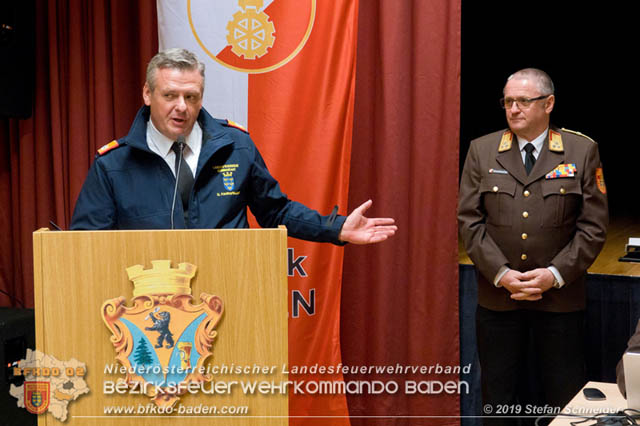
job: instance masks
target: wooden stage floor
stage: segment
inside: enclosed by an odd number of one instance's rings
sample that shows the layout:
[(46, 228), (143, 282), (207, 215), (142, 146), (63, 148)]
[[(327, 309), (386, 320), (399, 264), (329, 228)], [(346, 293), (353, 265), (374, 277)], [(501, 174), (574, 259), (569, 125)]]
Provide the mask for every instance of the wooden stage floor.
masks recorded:
[[(589, 270), (590, 273), (617, 275), (634, 276), (640, 277), (640, 263), (622, 262), (617, 260), (625, 254), (625, 245), (630, 237), (640, 238), (640, 218), (635, 218), (626, 217), (622, 218), (613, 218), (609, 225), (605, 246)], [(462, 264), (472, 264), (460, 240), (459, 241), (459, 262)]]

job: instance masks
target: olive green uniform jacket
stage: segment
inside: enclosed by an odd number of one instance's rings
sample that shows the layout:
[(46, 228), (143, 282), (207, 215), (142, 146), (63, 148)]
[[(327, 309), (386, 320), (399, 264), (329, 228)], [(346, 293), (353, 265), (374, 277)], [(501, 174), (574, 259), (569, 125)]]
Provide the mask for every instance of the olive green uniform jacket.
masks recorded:
[[(522, 308), (556, 312), (570, 312), (585, 309), (585, 273), (604, 245), (608, 216), (607, 197), (597, 144), (583, 135), (551, 127), (546, 141), (530, 174), (526, 173), (516, 137), (509, 130), (496, 132), (472, 141), (466, 160), (461, 180), (458, 213), (460, 235), (469, 256), (479, 272), (478, 304), (486, 308), (498, 311), (514, 310)], [(509, 291), (492, 283), (502, 265), (522, 272), (553, 265), (560, 273), (566, 284), (560, 289), (550, 288), (539, 302), (511, 300)]]

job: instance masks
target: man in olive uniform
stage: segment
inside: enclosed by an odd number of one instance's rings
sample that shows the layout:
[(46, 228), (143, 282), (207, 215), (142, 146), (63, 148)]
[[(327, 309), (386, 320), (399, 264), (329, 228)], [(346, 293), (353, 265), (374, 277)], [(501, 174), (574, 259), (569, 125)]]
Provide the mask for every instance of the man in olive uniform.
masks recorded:
[[(550, 116), (555, 103), (553, 82), (545, 72), (532, 68), (519, 71), (510, 76), (504, 88), (502, 103), (509, 128), (472, 141), (462, 174), (458, 213), (460, 233), (469, 256), (478, 270), (478, 305), (476, 322), (484, 404), (489, 404), (493, 414), (525, 415), (526, 402), (518, 394), (528, 373), (526, 359), (532, 359), (536, 367), (535, 377), (539, 378), (542, 395), (535, 403), (562, 408), (585, 383), (583, 349), (586, 272), (604, 245), (608, 215), (607, 198), (597, 143), (581, 134), (550, 126)], [(499, 418), (484, 418), (484, 424), (514, 424), (517, 419)], [(499, 405), (516, 407), (513, 411), (497, 409)]]

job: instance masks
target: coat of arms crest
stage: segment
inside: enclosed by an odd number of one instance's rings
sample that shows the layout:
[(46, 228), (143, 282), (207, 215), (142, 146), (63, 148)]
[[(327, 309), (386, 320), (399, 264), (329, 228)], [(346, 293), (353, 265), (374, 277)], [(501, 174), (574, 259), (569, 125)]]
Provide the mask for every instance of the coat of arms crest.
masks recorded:
[(39, 414), (46, 412), (50, 402), (50, 382), (24, 381), (24, 401), (25, 407), (30, 413)]
[(186, 384), (212, 381), (211, 374), (205, 374), (203, 364), (211, 354), (212, 345), (217, 333), (215, 328), (223, 313), (223, 301), (217, 296), (202, 293), (200, 299), (202, 303), (192, 305), (191, 280), (196, 272), (196, 266), (188, 263), (180, 263), (177, 268), (171, 268), (170, 260), (154, 260), (151, 269), (144, 269), (141, 264), (127, 268), (128, 277), (134, 284), (132, 306), (127, 306), (124, 296), (105, 301), (101, 310), (104, 321), (113, 334), (111, 339), (116, 351), (116, 358), (127, 370), (125, 381), (130, 387), (137, 386), (159, 406), (172, 406), (186, 391)]

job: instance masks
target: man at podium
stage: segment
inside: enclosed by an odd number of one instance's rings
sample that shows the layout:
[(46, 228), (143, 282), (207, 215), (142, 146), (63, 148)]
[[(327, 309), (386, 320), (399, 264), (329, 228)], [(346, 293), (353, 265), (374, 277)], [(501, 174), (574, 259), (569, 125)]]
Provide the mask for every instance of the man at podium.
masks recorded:
[(202, 106), (204, 86), (204, 65), (192, 52), (177, 48), (160, 52), (153, 57), (147, 67), (146, 81), (142, 91), (144, 106), (139, 110), (127, 135), (100, 148), (90, 169), (77, 201), (71, 223), (71, 230), (135, 229), (248, 228), (247, 211), (248, 206), (260, 225), (267, 228), (285, 225), (291, 237), (320, 242), (368, 244), (382, 241), (394, 235), (397, 228), (392, 218), (366, 218), (363, 213), (372, 205), (371, 199), (358, 207), (348, 217), (337, 215), (337, 207), (331, 215), (324, 216), (297, 202), (288, 199), (268, 170), (259, 152), (245, 129), (232, 121), (213, 118)]

